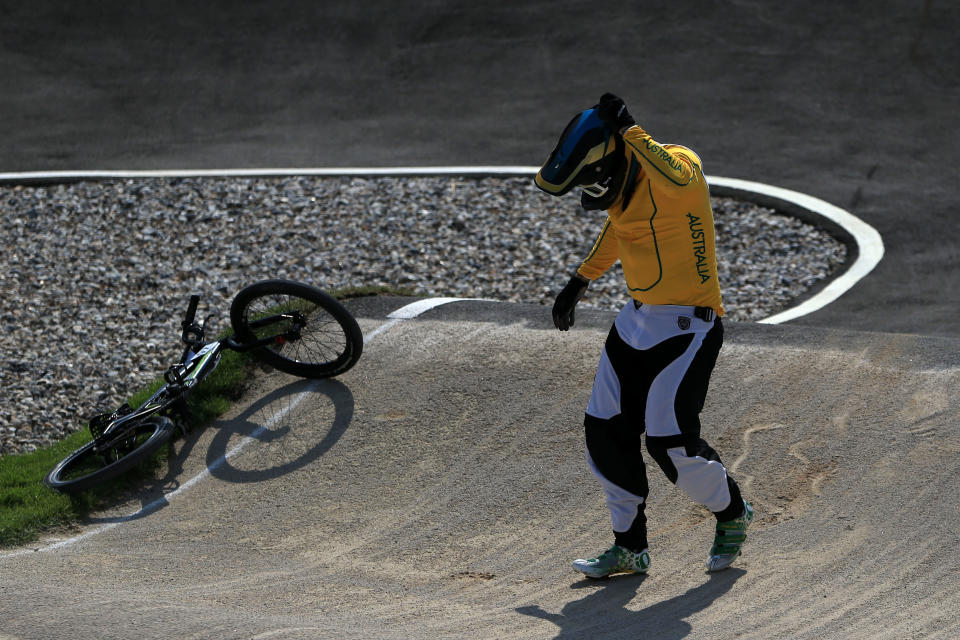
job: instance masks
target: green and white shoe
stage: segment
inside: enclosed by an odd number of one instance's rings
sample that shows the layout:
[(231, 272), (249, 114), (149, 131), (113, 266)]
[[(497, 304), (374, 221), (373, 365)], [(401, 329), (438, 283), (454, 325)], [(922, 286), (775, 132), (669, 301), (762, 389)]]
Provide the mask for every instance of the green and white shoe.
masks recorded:
[(744, 499), (744, 514), (736, 519), (717, 523), (715, 539), (707, 563), (707, 570), (711, 572), (719, 571), (728, 568), (737, 558), (741, 552), (741, 548), (747, 537), (746, 530), (754, 518), (754, 508)]
[(586, 559), (578, 559), (573, 562), (573, 568), (591, 578), (600, 578), (619, 573), (645, 573), (650, 567), (650, 557), (647, 549), (638, 552), (634, 552), (615, 544), (606, 551), (594, 558)]

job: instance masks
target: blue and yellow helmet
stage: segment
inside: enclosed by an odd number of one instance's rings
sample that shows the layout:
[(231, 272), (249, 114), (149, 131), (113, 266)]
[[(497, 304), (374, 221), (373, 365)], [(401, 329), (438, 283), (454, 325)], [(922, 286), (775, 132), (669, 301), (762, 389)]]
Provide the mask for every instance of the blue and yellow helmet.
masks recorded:
[(535, 177), (536, 186), (551, 195), (561, 196), (578, 186), (582, 187), (581, 205), (587, 210), (606, 209), (615, 201), (623, 184), (625, 164), (624, 145), (622, 138), (609, 129), (598, 116), (596, 108), (590, 108), (574, 116), (561, 135), (557, 145)]

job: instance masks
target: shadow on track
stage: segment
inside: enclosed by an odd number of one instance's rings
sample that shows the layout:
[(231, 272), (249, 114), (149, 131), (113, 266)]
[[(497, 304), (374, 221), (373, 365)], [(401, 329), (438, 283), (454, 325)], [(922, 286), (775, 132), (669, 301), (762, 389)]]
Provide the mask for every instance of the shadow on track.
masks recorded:
[[(354, 398), (350, 389), (340, 381), (332, 379), (310, 381), (300, 380), (286, 385), (264, 396), (239, 415), (223, 425), (212, 441), (207, 453), (207, 465), (212, 475), (220, 480), (237, 483), (259, 482), (276, 478), (301, 468), (319, 459), (338, 441), (352, 422), (354, 411)], [(301, 403), (305, 396), (326, 395), (333, 404), (334, 417), (325, 436), (316, 444), (296, 458), (270, 468), (254, 470), (239, 469), (231, 464), (229, 458), (229, 442), (234, 435), (252, 438), (264, 444), (278, 441), (290, 434), (294, 408)], [(316, 405), (319, 401), (313, 400), (307, 404)]]
[[(352, 421), (354, 410), (354, 398), (349, 388), (336, 379), (320, 380), (297, 380), (272, 391), (255, 402), (242, 413), (231, 420), (215, 423), (214, 427), (220, 427), (209, 446), (206, 458), (206, 468), (212, 476), (224, 481), (237, 483), (256, 482), (276, 478), (308, 465), (321, 457), (338, 441)], [(242, 470), (230, 465), (229, 458), (234, 450), (228, 446), (234, 436), (250, 438), (264, 444), (281, 440), (292, 433), (293, 409), (305, 399), (318, 395), (325, 395), (332, 401), (334, 418), (325, 436), (317, 443), (295, 459), (267, 469), (255, 470)], [(139, 484), (131, 488), (141, 505), (140, 510), (130, 515), (92, 518), (88, 522), (95, 524), (113, 523), (137, 520), (150, 515), (169, 505), (167, 495), (181, 488), (186, 462), (201, 439), (204, 429), (196, 429), (187, 433), (179, 450), (169, 456), (165, 474), (144, 486)], [(132, 493), (122, 494), (120, 499), (129, 499)]]
[(583, 580), (571, 586), (572, 590), (600, 586), (584, 598), (567, 603), (559, 613), (551, 613), (536, 605), (515, 608), (518, 613), (547, 620), (561, 628), (556, 640), (588, 637), (593, 638), (655, 637), (659, 640), (680, 640), (688, 636), (693, 628), (685, 619), (707, 608), (717, 599), (729, 591), (738, 579), (746, 574), (744, 570), (735, 568), (719, 573), (710, 574), (707, 582), (671, 599), (653, 605), (639, 611), (632, 611), (626, 607), (637, 596), (637, 591), (646, 578), (646, 575), (627, 575), (605, 580)]

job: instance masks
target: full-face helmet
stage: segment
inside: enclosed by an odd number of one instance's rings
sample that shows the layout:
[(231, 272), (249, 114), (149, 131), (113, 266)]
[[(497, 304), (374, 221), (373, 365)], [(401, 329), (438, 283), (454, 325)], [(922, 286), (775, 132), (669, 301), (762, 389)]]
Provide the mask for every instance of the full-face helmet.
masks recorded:
[(590, 108), (576, 115), (565, 128), (555, 148), (537, 174), (535, 179), (536, 185), (550, 195), (561, 196), (578, 186), (582, 188), (581, 205), (586, 210), (600, 210), (609, 208), (616, 200), (622, 187), (626, 171), (626, 165), (623, 139), (608, 128), (598, 116), (596, 108)]

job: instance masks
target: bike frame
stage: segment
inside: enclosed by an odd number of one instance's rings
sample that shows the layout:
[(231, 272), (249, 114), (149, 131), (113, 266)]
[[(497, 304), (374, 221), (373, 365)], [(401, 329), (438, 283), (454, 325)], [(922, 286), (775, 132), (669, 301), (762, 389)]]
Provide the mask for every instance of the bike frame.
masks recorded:
[(111, 421), (104, 429), (102, 435), (96, 439), (95, 449), (109, 449), (128, 436), (127, 426), (133, 426), (145, 418), (166, 409), (179, 400), (207, 376), (215, 370), (219, 363), (225, 340), (208, 343), (184, 363), (172, 367), (164, 375), (166, 382), (136, 409)]
[(204, 325), (209, 318), (200, 323), (193, 322), (199, 297), (192, 295), (183, 324), (181, 340), (187, 345), (179, 363), (169, 368), (164, 374), (165, 383), (137, 408), (112, 419), (95, 439), (94, 450), (109, 449), (128, 436), (128, 428), (149, 416), (163, 411), (179, 400), (216, 369), (224, 349), (242, 352), (250, 351), (257, 348), (299, 339), (302, 320), (298, 313), (280, 313), (262, 318), (250, 323), (251, 328), (262, 328), (283, 320), (293, 320), (293, 326), (290, 331), (249, 342), (238, 342), (235, 335), (204, 344)]

